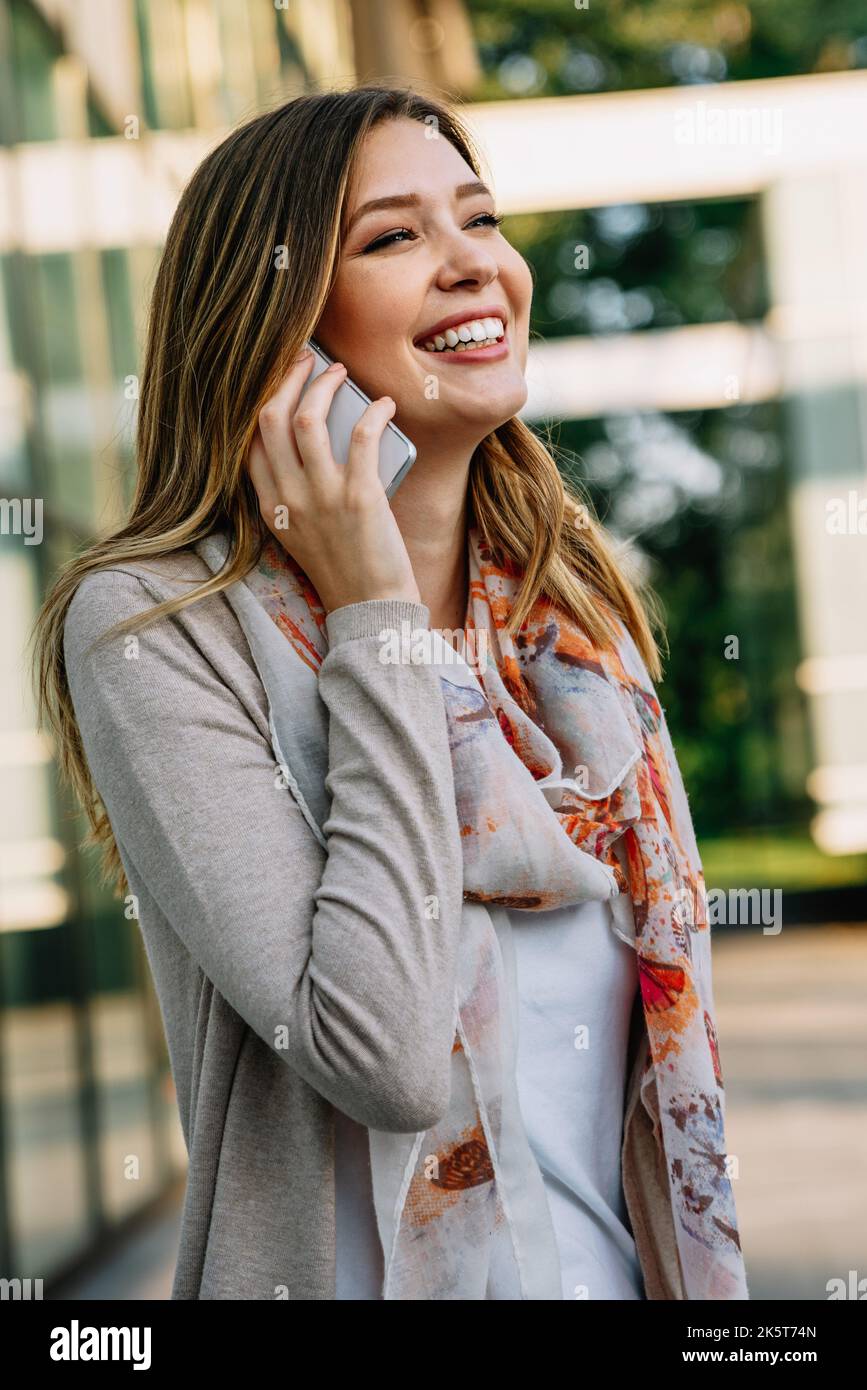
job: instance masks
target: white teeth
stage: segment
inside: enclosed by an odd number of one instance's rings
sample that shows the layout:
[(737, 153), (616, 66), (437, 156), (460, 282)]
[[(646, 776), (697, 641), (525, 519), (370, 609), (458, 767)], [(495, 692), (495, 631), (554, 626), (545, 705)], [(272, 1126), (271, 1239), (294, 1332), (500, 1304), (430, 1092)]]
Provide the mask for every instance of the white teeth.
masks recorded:
[(424, 341), (423, 346), (427, 351), (442, 351), (447, 348), (456, 351), (466, 350), (467, 346), (487, 346), (504, 336), (505, 328), (501, 319), (494, 317), (486, 317), (482, 319), (470, 320), (464, 323), (444, 330), (442, 334), (436, 334), (433, 338)]

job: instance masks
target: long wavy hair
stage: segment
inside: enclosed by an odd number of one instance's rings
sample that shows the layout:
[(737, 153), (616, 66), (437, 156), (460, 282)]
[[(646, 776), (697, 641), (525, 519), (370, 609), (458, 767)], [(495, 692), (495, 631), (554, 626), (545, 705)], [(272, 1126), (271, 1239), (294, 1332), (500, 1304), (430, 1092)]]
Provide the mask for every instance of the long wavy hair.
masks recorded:
[[(151, 560), (190, 547), (219, 528), (229, 530), (231, 543), (225, 567), (201, 585), (114, 626), (115, 633), (136, 631), (236, 582), (254, 568), (269, 537), (245, 463), (261, 411), (322, 315), (336, 275), (349, 186), (363, 140), (380, 121), (403, 117), (434, 124), (479, 175), (482, 163), (453, 105), (405, 87), (375, 84), (299, 96), (237, 128), (199, 164), (178, 202), (155, 278), (140, 385), (136, 448), (136, 485), (126, 524), (94, 542), (63, 567), (40, 609), (32, 633), (38, 724), (51, 730), (61, 774), (70, 784), (90, 823), (84, 844), (100, 848), (102, 879), (121, 894), (128, 886), (110, 823), (90, 774), (71, 700), (64, 661), (63, 632), (68, 605), (83, 577), (101, 568)], [(562, 476), (550, 447), (516, 416), (487, 435), (473, 454), (467, 506), (481, 537), (499, 559), (523, 572), (509, 626), (514, 633), (541, 595), (566, 609), (599, 645), (610, 646), (615, 637), (605, 604), (625, 622), (654, 680), (662, 673), (652, 626), (661, 624), (657, 598), (630, 581), (587, 498)], [(292, 274), (275, 271), (275, 247), (284, 247)]]

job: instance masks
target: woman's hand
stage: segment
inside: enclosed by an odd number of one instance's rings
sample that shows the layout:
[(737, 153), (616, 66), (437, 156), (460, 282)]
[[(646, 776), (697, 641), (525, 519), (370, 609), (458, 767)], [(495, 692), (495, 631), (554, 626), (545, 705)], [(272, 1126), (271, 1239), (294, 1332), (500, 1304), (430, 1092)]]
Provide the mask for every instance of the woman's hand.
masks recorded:
[[(333, 456), (325, 421), (334, 396), (346, 376), (346, 367), (336, 363), (314, 380), (301, 398), (301, 392), (314, 362), (312, 352), (297, 359), (279, 388), (262, 409), (247, 464), (266, 526), (309, 577), (327, 613), (345, 605), (372, 599), (402, 599), (421, 602), (410, 559), (378, 473), (379, 447), (382, 434), (396, 407), (390, 396), (377, 399), (368, 406), (353, 430), (348, 464), (339, 466)], [(279, 508), (284, 508), (289, 527), (277, 526)]]

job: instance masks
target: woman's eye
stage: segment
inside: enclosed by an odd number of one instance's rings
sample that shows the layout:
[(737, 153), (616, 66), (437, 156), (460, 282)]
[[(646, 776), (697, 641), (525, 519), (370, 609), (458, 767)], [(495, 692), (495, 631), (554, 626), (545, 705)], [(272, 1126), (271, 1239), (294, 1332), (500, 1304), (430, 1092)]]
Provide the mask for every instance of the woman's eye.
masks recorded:
[(414, 235), (410, 229), (402, 228), (378, 238), (364, 248), (363, 255), (386, 246), (394, 242), (398, 237)]
[(504, 220), (504, 216), (492, 213), (486, 213), (473, 220), (477, 222), (483, 221), (492, 226), (500, 226)]
[[(411, 229), (401, 228), (376, 239), (364, 248), (363, 254), (367, 254), (397, 242), (398, 238), (415, 236)], [(503, 216), (492, 213), (484, 213), (473, 219), (468, 225), (472, 226), (481, 223), (491, 226), (498, 227), (504, 220)]]

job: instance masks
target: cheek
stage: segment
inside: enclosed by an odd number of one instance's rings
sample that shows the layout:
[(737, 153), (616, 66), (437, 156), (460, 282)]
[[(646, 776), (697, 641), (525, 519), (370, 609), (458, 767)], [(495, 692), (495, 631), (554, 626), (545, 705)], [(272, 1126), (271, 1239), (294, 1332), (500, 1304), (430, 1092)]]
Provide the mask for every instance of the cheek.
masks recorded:
[(370, 344), (383, 343), (395, 334), (407, 332), (407, 305), (410, 298), (402, 292), (398, 276), (386, 274), (378, 267), (367, 272), (360, 268), (353, 276), (351, 285), (347, 284), (335, 301), (340, 310), (333, 321), (345, 338), (354, 342), (362, 340)]
[(351, 377), (372, 400), (389, 393), (399, 399), (413, 392), (412, 367), (407, 354), (400, 351), (400, 340), (406, 338), (412, 326), (408, 318), (408, 306), (412, 303), (411, 296), (396, 284), (394, 274), (388, 277), (372, 271), (366, 274), (353, 274), (352, 283), (336, 285), (320, 321), (323, 344), (333, 357), (346, 363)]
[(516, 250), (501, 262), (500, 276), (508, 295), (515, 317), (513, 338), (515, 345), (516, 356), (522, 371), (526, 371), (529, 352), (529, 323), (533, 289), (532, 273), (528, 264)]
[(504, 276), (507, 280), (513, 301), (520, 317), (528, 319), (532, 299), (533, 287), (532, 273), (529, 265), (519, 253), (515, 252), (510, 264), (504, 272)]

